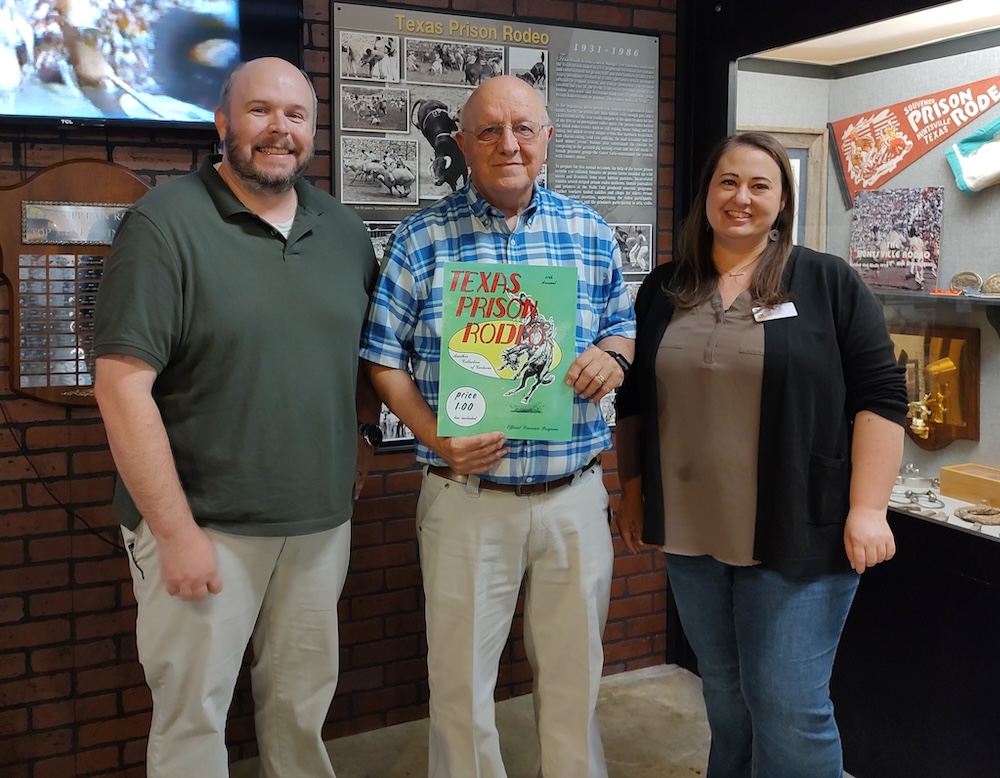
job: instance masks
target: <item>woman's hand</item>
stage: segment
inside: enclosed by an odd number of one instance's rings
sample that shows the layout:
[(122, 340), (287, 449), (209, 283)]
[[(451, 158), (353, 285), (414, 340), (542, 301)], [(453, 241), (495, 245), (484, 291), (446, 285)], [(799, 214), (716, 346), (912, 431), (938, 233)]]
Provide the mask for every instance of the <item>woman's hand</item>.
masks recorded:
[(641, 490), (628, 490), (622, 492), (616, 517), (620, 536), (629, 552), (635, 554), (645, 549), (647, 545), (642, 542), (643, 514), (643, 502)]
[(848, 515), (844, 532), (845, 549), (852, 568), (860, 575), (868, 568), (892, 558), (896, 549), (893, 535), (887, 521), (885, 510), (878, 510), (862, 506), (852, 507)]

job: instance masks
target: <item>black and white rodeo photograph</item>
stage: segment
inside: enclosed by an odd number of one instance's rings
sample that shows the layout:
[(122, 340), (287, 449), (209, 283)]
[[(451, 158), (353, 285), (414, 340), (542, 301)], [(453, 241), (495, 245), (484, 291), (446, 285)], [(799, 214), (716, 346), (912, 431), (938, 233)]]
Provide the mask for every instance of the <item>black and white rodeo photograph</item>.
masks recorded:
[(485, 80), (505, 73), (504, 47), (478, 44), (461, 44), (429, 39), (406, 38), (404, 42), (406, 66), (405, 77), (407, 82), (437, 85), (476, 86)]
[(545, 50), (515, 47), (508, 47), (508, 73), (521, 79), (533, 87), (540, 93), (546, 105), (548, 104), (547, 93), (547, 58)]
[(348, 204), (390, 204), (394, 206), (418, 204), (417, 174), (418, 166), (417, 140), (352, 136), (343, 136), (341, 140), (341, 201)]
[(466, 183), (468, 174), (466, 161), (454, 136), (457, 130), (460, 111), (472, 90), (453, 87), (435, 87), (423, 85), (412, 85), (410, 91), (410, 127), (423, 138), (417, 141), (420, 146), (419, 199), (436, 199), (451, 193)]
[(374, 87), (351, 84), (341, 85), (341, 130), (394, 133), (407, 133), (409, 129), (407, 119), (409, 104), (409, 90), (404, 88), (384, 87)]
[(543, 163), (539, 172), (535, 180), (538, 185), (544, 188), (547, 188), (547, 163)]
[(389, 82), (400, 82), (400, 58), (399, 54), (400, 40), (398, 36), (376, 34), (352, 31), (342, 31), (340, 39), (340, 77), (345, 78)]
[(396, 227), (399, 223), (398, 221), (365, 221), (366, 226), (380, 267), (385, 259), (385, 252), (389, 238)]
[(600, 399), (600, 408), (603, 417), (608, 426), (612, 428), (616, 426), (616, 398), (617, 390), (613, 390)]
[(379, 424), (383, 434), (383, 444), (390, 444), (396, 446), (404, 446), (413, 443), (413, 434), (405, 424), (391, 411), (387, 407), (383, 405), (381, 409)]
[(626, 281), (625, 284), (628, 295), (631, 303), (634, 308), (638, 292), (642, 282), (640, 281)]
[(612, 228), (620, 249), (622, 261), (622, 269), (627, 281), (630, 275), (647, 274), (651, 269), (651, 261), (652, 255), (650, 241), (652, 234), (652, 224), (611, 224)]

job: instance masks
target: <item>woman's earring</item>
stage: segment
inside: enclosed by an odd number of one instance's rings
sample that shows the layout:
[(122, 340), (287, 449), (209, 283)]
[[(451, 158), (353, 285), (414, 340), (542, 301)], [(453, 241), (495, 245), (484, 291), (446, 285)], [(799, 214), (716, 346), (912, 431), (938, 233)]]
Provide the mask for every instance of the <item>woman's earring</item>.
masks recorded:
[(780, 237), (780, 233), (778, 229), (774, 228), (769, 232), (768, 236), (769, 240), (773, 242), (777, 242)]

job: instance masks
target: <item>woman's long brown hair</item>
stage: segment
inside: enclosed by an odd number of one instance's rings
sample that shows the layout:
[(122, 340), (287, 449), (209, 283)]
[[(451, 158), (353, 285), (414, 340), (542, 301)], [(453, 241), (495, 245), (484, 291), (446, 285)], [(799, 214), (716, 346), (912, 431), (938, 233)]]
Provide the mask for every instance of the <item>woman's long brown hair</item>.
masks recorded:
[(719, 275), (712, 258), (713, 233), (707, 217), (706, 204), (709, 189), (721, 157), (735, 147), (744, 146), (762, 150), (775, 161), (781, 172), (781, 184), (785, 202), (775, 221), (774, 227), (780, 235), (777, 240), (768, 242), (753, 273), (749, 288), (754, 304), (768, 307), (788, 300), (781, 284), (784, 268), (792, 248), (792, 233), (795, 208), (795, 196), (790, 162), (784, 147), (772, 136), (762, 132), (746, 132), (730, 136), (719, 142), (713, 150), (702, 173), (698, 189), (691, 212), (682, 225), (678, 242), (678, 251), (674, 259), (678, 265), (670, 288), (677, 308), (688, 309), (701, 304), (717, 289)]

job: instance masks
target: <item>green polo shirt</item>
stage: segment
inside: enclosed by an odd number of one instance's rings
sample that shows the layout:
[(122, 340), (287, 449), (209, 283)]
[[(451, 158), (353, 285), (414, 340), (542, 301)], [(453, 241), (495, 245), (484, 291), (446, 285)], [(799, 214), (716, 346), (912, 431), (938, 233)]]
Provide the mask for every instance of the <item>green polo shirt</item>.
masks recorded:
[[(302, 181), (296, 185), (299, 204), (288, 238), (244, 208), (212, 166), (219, 158), (206, 158), (198, 171), (154, 188), (131, 208), (120, 225), (100, 284), (96, 313), (95, 356), (115, 354), (137, 357), (158, 370), (153, 392), (170, 441), (180, 479), (198, 524), (233, 534), (272, 536), (305, 534), (327, 530), (350, 519), (356, 451), (355, 392), (360, 331), (378, 268), (367, 230), (358, 216), (331, 196)], [(112, 504), (117, 520), (133, 530), (141, 516), (120, 481)]]

